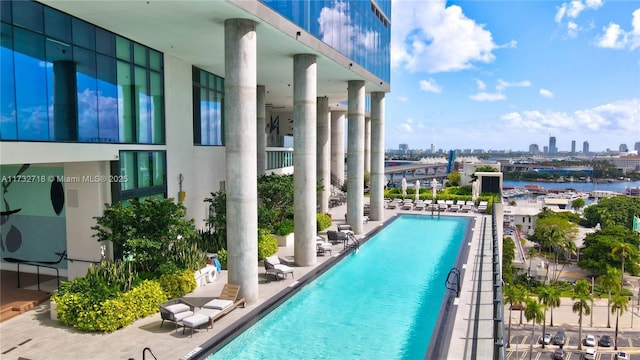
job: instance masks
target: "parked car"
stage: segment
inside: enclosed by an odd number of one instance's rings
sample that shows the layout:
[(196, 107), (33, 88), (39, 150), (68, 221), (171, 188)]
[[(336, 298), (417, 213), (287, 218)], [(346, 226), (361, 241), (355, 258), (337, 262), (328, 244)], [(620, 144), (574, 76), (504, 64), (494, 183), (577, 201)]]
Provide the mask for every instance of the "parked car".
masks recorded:
[(596, 340), (594, 335), (588, 334), (583, 340), (583, 345), (586, 346), (595, 347), (596, 343)]
[(566, 356), (566, 352), (561, 348), (557, 349), (556, 349), (552, 355), (552, 360), (564, 360)]
[(544, 336), (541, 336), (538, 341), (539, 344), (543, 344), (547, 345), (551, 344), (552, 338), (553, 337), (551, 333), (545, 333)]
[(611, 336), (607, 335), (603, 335), (598, 342), (598, 346), (603, 347), (610, 347), (612, 341)]
[(615, 358), (617, 360), (629, 360), (629, 356), (628, 353), (621, 351), (620, 351), (616, 353)]
[(556, 334), (553, 339), (553, 345), (561, 345), (561, 346), (565, 344), (566, 338), (565, 332), (563, 330), (559, 330)]
[(597, 351), (593, 348), (587, 348), (582, 355), (582, 359), (585, 360), (594, 360), (596, 359)]

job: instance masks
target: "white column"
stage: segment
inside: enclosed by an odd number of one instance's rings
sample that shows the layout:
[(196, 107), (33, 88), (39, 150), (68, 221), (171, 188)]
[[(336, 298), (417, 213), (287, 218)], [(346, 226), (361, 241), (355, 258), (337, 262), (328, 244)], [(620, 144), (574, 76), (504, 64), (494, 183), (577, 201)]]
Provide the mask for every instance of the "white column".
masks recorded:
[(347, 168), (347, 222), (352, 228), (355, 234), (360, 234), (363, 232), (364, 178), (363, 174), (364, 168), (364, 130), (365, 112), (364, 108), (365, 100), (365, 92), (364, 81), (360, 80), (352, 80), (348, 82), (348, 129)]
[(331, 121), (329, 109), (328, 97), (317, 97), (317, 179), (323, 189), (319, 194), (318, 198), (319, 208), (318, 212), (325, 214), (329, 212), (329, 208), (328, 204), (331, 184), (331, 140), (330, 133)]
[(257, 142), (257, 175), (260, 176), (265, 174), (266, 166), (266, 117), (265, 92), (265, 85), (258, 85), (257, 90), (257, 122), (256, 126)]
[(296, 54), (294, 58), (293, 104), (294, 140), (294, 240), (294, 256), (295, 264), (299, 266), (310, 266), (316, 263), (316, 232), (317, 227), (316, 218), (316, 114), (317, 73), (316, 56), (309, 54)]
[(372, 140), (371, 135), (372, 137), (371, 130), (371, 117), (365, 117), (364, 128), (364, 172), (371, 174), (371, 150), (372, 146), (371, 142)]
[(226, 154), (227, 241), (228, 253), (228, 282), (241, 285), (240, 296), (245, 298), (248, 303), (255, 303), (258, 299), (257, 236), (257, 188), (256, 163), (256, 124), (257, 113), (256, 106), (257, 94), (256, 39), (255, 22), (245, 19), (227, 19), (225, 23), (225, 117), (233, 121), (227, 121), (225, 134)]
[(335, 178), (339, 184), (343, 184), (345, 175), (345, 117), (346, 113), (343, 111), (331, 111), (331, 176)]
[(386, 184), (386, 180), (384, 171), (385, 147), (384, 142), (385, 136), (384, 132), (385, 108), (385, 92), (371, 92), (371, 160), (370, 213), (369, 218), (374, 221), (380, 221), (384, 220), (384, 188)]

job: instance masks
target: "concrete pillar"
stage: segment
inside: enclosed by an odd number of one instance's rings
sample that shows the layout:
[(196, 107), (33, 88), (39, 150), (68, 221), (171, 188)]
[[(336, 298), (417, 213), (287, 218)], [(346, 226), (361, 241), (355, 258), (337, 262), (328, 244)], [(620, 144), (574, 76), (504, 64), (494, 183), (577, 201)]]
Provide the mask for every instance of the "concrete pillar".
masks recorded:
[(240, 296), (245, 298), (248, 303), (255, 303), (258, 299), (257, 236), (257, 218), (256, 129), (257, 72), (256, 51), (256, 37), (255, 22), (245, 19), (227, 19), (225, 23), (225, 117), (231, 120), (226, 122), (225, 142), (226, 146), (226, 180), (228, 268), (228, 283), (241, 285)]
[(335, 180), (332, 180), (332, 184), (343, 184), (345, 175), (345, 133), (344, 135), (345, 127), (345, 117), (346, 113), (343, 111), (331, 111), (331, 177)]
[(385, 147), (384, 141), (385, 137), (384, 131), (385, 113), (385, 92), (371, 92), (371, 175), (370, 180), (371, 184), (370, 189), (370, 220), (376, 221), (380, 221), (384, 220), (384, 188), (386, 184), (386, 180), (384, 171)]
[(365, 117), (364, 128), (364, 172), (371, 174), (371, 150), (372, 146), (371, 141), (372, 143), (371, 132), (371, 117)]
[(257, 90), (257, 124), (256, 128), (257, 140), (257, 175), (260, 176), (265, 174), (266, 166), (266, 142), (267, 138), (266, 131), (266, 110), (265, 95), (266, 93), (264, 85), (258, 85)]
[(348, 122), (347, 175), (347, 222), (352, 228), (355, 234), (360, 234), (363, 232), (364, 178), (363, 172), (364, 168), (364, 151), (365, 93), (364, 81), (360, 80), (352, 80), (348, 82)]
[(329, 208), (328, 204), (330, 192), (331, 180), (331, 139), (330, 135), (331, 119), (329, 109), (328, 97), (317, 97), (317, 178), (323, 189), (318, 196), (319, 213), (325, 214), (329, 212)]
[(317, 72), (316, 56), (309, 54), (296, 54), (294, 58), (293, 102), (294, 142), (294, 237), (294, 260), (297, 266), (313, 266), (316, 262), (316, 235), (317, 231), (316, 214), (316, 114)]

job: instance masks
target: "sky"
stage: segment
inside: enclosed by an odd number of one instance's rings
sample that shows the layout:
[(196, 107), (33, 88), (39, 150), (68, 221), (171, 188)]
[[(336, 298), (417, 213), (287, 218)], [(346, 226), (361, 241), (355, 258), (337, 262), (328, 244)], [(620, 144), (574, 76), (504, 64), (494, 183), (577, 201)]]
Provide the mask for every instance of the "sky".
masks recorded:
[(391, 49), (391, 92), (386, 95), (385, 130), (386, 149), (397, 149), (400, 144), (408, 144), (410, 149), (454, 149), (471, 149), (528, 151), (530, 144), (537, 144), (541, 152), (549, 143), (549, 136), (556, 136), (558, 151), (570, 151), (572, 139), (576, 141), (576, 151), (582, 151), (583, 141), (588, 141), (590, 151), (618, 150), (623, 142), (632, 150), (636, 142), (640, 142), (640, 2), (636, 0), (607, 1), (603, 0), (536, 1), (502, 0), (486, 1), (394, 0), (392, 4)]

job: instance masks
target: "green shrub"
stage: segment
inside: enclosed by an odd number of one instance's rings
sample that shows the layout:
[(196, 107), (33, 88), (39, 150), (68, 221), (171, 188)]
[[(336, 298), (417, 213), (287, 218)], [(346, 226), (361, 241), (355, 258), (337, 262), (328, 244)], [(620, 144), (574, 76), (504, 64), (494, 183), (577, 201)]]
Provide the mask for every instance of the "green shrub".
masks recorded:
[(126, 292), (132, 289), (137, 279), (137, 273), (132, 262), (125, 262), (119, 260), (115, 261), (102, 261), (97, 264), (93, 264), (89, 266), (85, 279), (90, 283), (103, 283), (107, 286), (121, 292)]
[(332, 224), (331, 216), (328, 214), (318, 214), (316, 215), (317, 219), (317, 231), (322, 231), (330, 227)]
[(278, 252), (278, 243), (276, 238), (263, 229), (258, 229), (258, 260), (261, 260), (274, 254)]
[(82, 292), (74, 292), (70, 290), (78, 290), (88, 283), (84, 278), (74, 280), (75, 284), (71, 285), (69, 283), (51, 297), (51, 301), (56, 303), (58, 319), (63, 323), (82, 331), (93, 332), (111, 332), (131, 324), (136, 320), (157, 312), (159, 304), (167, 300), (159, 282), (151, 280), (145, 280), (127, 293), (118, 293), (108, 299), (99, 299)]
[(194, 272), (190, 270), (185, 270), (181, 272), (173, 274), (165, 274), (160, 277), (158, 281), (167, 298), (170, 299), (181, 297), (194, 290), (197, 286), (195, 279)]
[(227, 264), (228, 254), (226, 249), (222, 249), (217, 252), (218, 258), (219, 262), (220, 261), (222, 269), (227, 269)]
[(176, 265), (179, 269), (186, 269), (196, 271), (202, 268), (206, 265), (206, 254), (198, 248), (196, 244), (191, 244), (185, 241), (177, 241), (173, 245), (167, 252), (167, 258), (175, 261)]
[(294, 225), (293, 220), (289, 219), (287, 219), (280, 223), (276, 230), (276, 235), (284, 236), (294, 232)]

